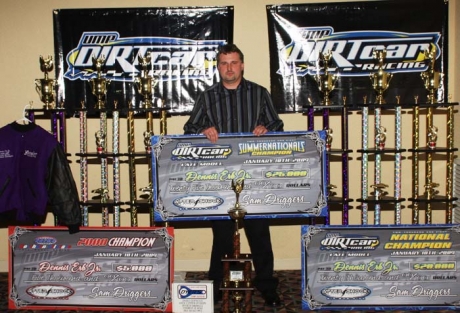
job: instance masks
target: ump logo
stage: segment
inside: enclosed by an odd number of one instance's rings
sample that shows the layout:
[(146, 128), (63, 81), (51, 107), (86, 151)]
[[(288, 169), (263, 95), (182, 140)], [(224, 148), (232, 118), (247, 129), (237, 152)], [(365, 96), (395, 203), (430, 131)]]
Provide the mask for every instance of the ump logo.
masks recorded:
[(371, 293), (370, 289), (365, 287), (350, 285), (346, 285), (342, 286), (334, 286), (325, 288), (321, 290), (321, 294), (329, 300), (362, 300), (366, 297)]
[(38, 285), (30, 287), (25, 292), (35, 299), (67, 299), (75, 293), (74, 289), (66, 286), (60, 285), (49, 285), (46, 284), (42, 285)]

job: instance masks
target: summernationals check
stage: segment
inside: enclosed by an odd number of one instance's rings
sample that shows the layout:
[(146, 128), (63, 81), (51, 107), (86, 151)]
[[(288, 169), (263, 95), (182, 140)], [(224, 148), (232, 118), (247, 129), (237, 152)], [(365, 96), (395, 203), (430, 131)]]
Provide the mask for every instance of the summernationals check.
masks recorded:
[(402, 225), (380, 225), (378, 226), (302, 226), (302, 309), (307, 310), (339, 310), (343, 311), (364, 310), (380, 311), (387, 310), (421, 311), (428, 310), (460, 310), (460, 277), (457, 266), (460, 260), (460, 225), (426, 225), (422, 226)]
[(248, 133), (228, 134), (220, 134), (218, 142), (213, 144), (204, 135), (185, 135), (155, 136), (151, 137), (152, 149), (152, 168), (155, 221), (229, 219), (228, 210), (235, 206), (236, 196), (232, 188), (232, 181), (244, 180), (244, 188), (239, 197), (239, 203), (247, 212), (246, 218), (311, 217), (326, 216), (327, 212), (325, 177), (324, 167), (325, 161), (325, 139), (326, 135), (324, 131), (303, 132), (276, 132), (258, 137)]

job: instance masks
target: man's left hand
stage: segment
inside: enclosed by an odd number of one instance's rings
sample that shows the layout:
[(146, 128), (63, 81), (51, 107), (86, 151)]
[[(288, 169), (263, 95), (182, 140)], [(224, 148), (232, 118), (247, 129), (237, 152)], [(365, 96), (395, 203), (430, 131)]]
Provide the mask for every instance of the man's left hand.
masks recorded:
[(257, 126), (253, 131), (253, 133), (255, 136), (259, 136), (263, 135), (268, 132), (268, 130), (265, 126), (261, 125)]

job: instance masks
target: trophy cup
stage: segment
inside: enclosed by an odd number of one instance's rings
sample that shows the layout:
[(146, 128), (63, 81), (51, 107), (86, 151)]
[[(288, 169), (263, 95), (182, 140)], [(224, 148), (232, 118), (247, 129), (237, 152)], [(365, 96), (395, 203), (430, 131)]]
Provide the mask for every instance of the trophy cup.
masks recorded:
[(370, 77), (372, 84), (373, 89), (377, 92), (376, 103), (378, 104), (384, 104), (385, 102), (383, 98), (383, 94), (389, 86), (390, 81), (393, 75), (394, 74), (383, 72), (383, 63), (386, 56), (386, 50), (373, 50), (373, 58), (377, 60), (378, 64), (378, 69), (376, 73), (371, 73)]
[(318, 87), (320, 91), (323, 95), (323, 100), (322, 104), (326, 106), (331, 104), (330, 98), (330, 94), (333, 90), (335, 88), (335, 84), (337, 79), (337, 75), (328, 73), (329, 71), (329, 63), (332, 57), (332, 53), (330, 51), (324, 55), (321, 51), (319, 54), (319, 60), (323, 65), (323, 74), (318, 74), (314, 77), (317, 83), (318, 83)]
[(48, 78), (48, 73), (53, 70), (53, 61), (51, 55), (45, 58), (41, 55), (39, 59), (40, 63), (40, 69), (44, 74), (44, 78), (35, 80), (35, 85), (36, 91), (40, 97), (40, 99), (44, 104), (44, 110), (53, 109), (54, 105), (54, 88), (57, 84), (57, 80)]
[(239, 231), (240, 223), (244, 218), (247, 212), (245, 209), (240, 206), (239, 200), (239, 196), (244, 187), (244, 179), (232, 181), (232, 188), (236, 195), (236, 202), (233, 208), (228, 210), (229, 216), (235, 221), (235, 230), (233, 236), (233, 256), (225, 255), (222, 260), (224, 265), (223, 287), (220, 288), (223, 292), (222, 307), (222, 313), (229, 313), (229, 297), (231, 292), (231, 297), (234, 304), (234, 312), (239, 313), (244, 312), (248, 313), (252, 311), (252, 293), (253, 289), (251, 280), (252, 262), (252, 256), (248, 254), (241, 254), (240, 249), (240, 236)]
[(152, 108), (152, 99), (153, 89), (157, 83), (157, 80), (155, 80), (151, 77), (148, 76), (148, 71), (149, 73), (148, 67), (151, 61), (151, 56), (149, 52), (146, 57), (142, 57), (139, 53), (138, 58), (139, 63), (142, 67), (141, 77), (136, 77), (136, 82), (138, 89), (139, 94), (143, 95), (143, 100), (144, 108)]
[(436, 46), (432, 44), (430, 49), (428, 49), (424, 52), (425, 60), (428, 60), (428, 69), (424, 72), (421, 73), (422, 80), (424, 81), (424, 85), (428, 92), (428, 103), (433, 104), (437, 102), (436, 97), (436, 93), (439, 87), (442, 74), (434, 70), (435, 63), (437, 51)]
[(111, 81), (103, 77), (102, 72), (102, 68), (105, 62), (105, 57), (103, 56), (96, 58), (94, 56), (92, 57), (93, 65), (95, 68), (97, 73), (97, 77), (89, 80), (92, 87), (92, 91), (93, 95), (95, 95), (97, 99), (97, 104), (96, 102), (95, 108), (101, 110), (105, 109), (105, 104), (106, 98), (107, 88)]

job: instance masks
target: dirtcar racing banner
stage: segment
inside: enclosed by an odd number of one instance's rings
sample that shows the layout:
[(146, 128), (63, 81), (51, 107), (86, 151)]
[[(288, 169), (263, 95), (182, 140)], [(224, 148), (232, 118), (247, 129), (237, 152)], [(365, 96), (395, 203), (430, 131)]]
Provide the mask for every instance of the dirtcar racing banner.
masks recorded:
[(349, 106), (355, 107), (365, 103), (374, 103), (376, 95), (369, 75), (377, 71), (377, 62), (373, 57), (373, 51), (386, 49), (387, 53), (384, 62), (384, 71), (394, 74), (384, 95), (387, 104), (396, 104), (398, 96), (401, 104), (427, 103), (427, 93), (420, 73), (428, 69), (428, 59), (425, 55), (426, 50), (433, 47), (437, 48), (435, 70), (444, 73), (437, 95), (438, 102), (444, 102), (447, 98), (447, 85), (448, 1), (440, 0), (400, 0), (396, 1), (369, 1), (334, 3), (292, 4), (267, 6), (270, 58), (271, 94), (279, 112), (296, 112), (309, 105), (319, 105), (323, 99), (314, 76), (325, 74), (318, 58), (320, 52), (326, 54), (331, 52), (332, 56), (329, 66), (329, 73), (339, 75), (331, 96), (332, 104), (341, 105), (345, 102)]
[(460, 260), (460, 225), (413, 226), (409, 225), (382, 225), (378, 226), (302, 226), (302, 310), (339, 310), (344, 311), (365, 310), (370, 311), (401, 310), (405, 311), (446, 310), (458, 311), (460, 307), (460, 288), (457, 265)]
[(218, 80), (218, 72), (216, 66), (216, 51), (219, 45), (233, 41), (233, 6), (221, 6), (219, 7), (185, 7), (139, 8), (71, 9), (54, 10), (54, 29), (56, 72), (58, 83), (57, 103), (64, 103), (65, 109), (72, 111), (80, 108), (83, 100), (88, 110), (92, 113), (96, 98), (92, 93), (89, 81), (97, 76), (93, 66), (92, 58), (104, 57), (106, 61), (103, 69), (104, 77), (110, 81), (107, 92), (107, 108), (113, 108), (113, 102), (118, 101), (118, 109), (142, 107), (142, 98), (135, 83), (136, 77), (140, 77), (142, 69), (137, 56), (145, 57), (150, 54), (151, 58), (148, 75), (154, 78), (158, 83), (154, 90), (154, 102), (158, 107), (163, 100), (170, 113), (182, 113), (190, 111), (198, 93)]
[(315, 132), (274, 132), (258, 137), (248, 133), (220, 134), (218, 142), (213, 145), (204, 135), (187, 135), (153, 136), (151, 140), (152, 144), (152, 169), (154, 196), (154, 220), (160, 221), (229, 219), (228, 210), (235, 206), (236, 196), (231, 183), (243, 179), (244, 187), (239, 197), (239, 204), (247, 210), (246, 218), (318, 217), (327, 215), (325, 184), (325, 131)]
[(98, 310), (172, 312), (171, 288), (174, 271), (174, 244), (173, 229), (156, 227), (144, 228), (109, 228), (83, 227), (77, 234), (69, 234), (68, 229), (64, 227), (18, 227), (9, 227), (9, 309), (39, 310), (48, 311), (57, 310)]

